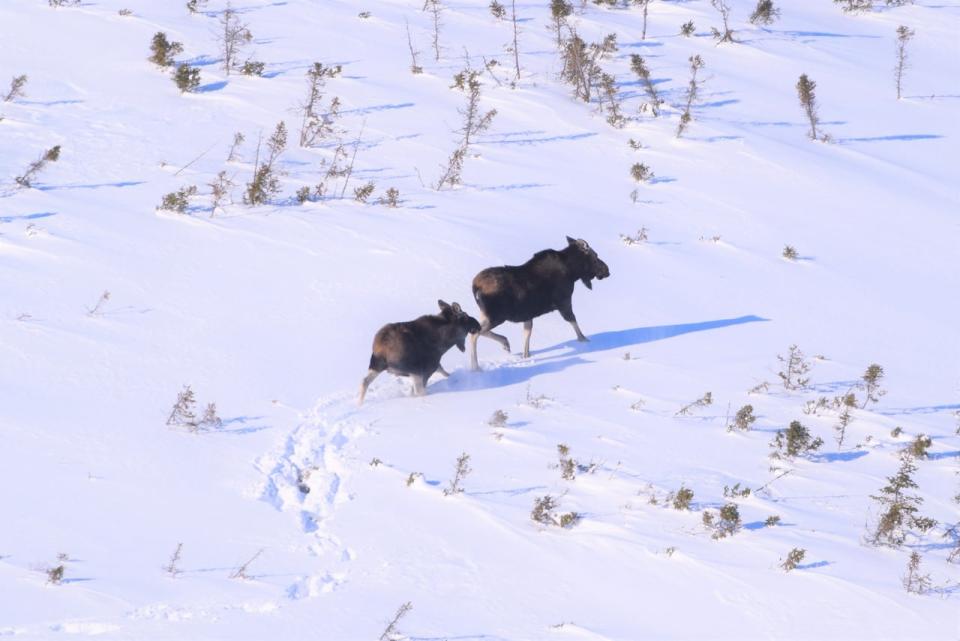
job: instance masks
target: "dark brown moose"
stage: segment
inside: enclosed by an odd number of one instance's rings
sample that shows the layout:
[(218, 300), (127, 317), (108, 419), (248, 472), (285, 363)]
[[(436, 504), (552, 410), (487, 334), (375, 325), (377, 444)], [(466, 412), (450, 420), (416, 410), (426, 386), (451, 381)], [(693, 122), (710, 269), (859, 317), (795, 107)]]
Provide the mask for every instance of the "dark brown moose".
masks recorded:
[(491, 330), (506, 321), (523, 322), (523, 357), (529, 357), (529, 342), (534, 318), (556, 310), (573, 328), (579, 341), (589, 340), (580, 330), (572, 306), (572, 295), (576, 281), (581, 281), (588, 289), (592, 289), (591, 279), (604, 279), (610, 275), (609, 269), (585, 240), (567, 237), (568, 246), (562, 250), (547, 249), (537, 253), (523, 265), (494, 267), (483, 270), (473, 279), (473, 293), (480, 309), (480, 331), (471, 335), (471, 369), (478, 370), (477, 341), (480, 335), (496, 340), (509, 352), (509, 340)]
[(444, 376), (450, 376), (440, 365), (441, 357), (454, 345), (465, 352), (465, 336), (481, 331), (477, 320), (465, 313), (456, 302), (451, 305), (439, 300), (440, 314), (422, 316), (412, 321), (386, 324), (375, 335), (367, 376), (362, 381), (358, 403), (362, 404), (369, 385), (379, 374), (386, 370), (396, 375), (411, 377), (415, 395), (425, 395), (427, 381), (433, 373), (438, 371)]

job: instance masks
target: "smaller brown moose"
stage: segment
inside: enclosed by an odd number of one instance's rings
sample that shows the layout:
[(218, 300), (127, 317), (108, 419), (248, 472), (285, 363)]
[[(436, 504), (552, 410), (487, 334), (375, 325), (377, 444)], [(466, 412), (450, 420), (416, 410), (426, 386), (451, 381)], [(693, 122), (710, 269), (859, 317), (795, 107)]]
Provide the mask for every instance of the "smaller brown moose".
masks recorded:
[(479, 322), (463, 311), (458, 303), (449, 304), (439, 299), (440, 314), (422, 316), (412, 321), (386, 324), (375, 334), (368, 372), (361, 385), (358, 403), (362, 404), (369, 385), (379, 374), (386, 370), (398, 376), (409, 376), (413, 383), (414, 395), (425, 395), (427, 381), (433, 373), (438, 371), (444, 376), (450, 376), (440, 365), (441, 358), (454, 344), (464, 353), (466, 335), (480, 332)]

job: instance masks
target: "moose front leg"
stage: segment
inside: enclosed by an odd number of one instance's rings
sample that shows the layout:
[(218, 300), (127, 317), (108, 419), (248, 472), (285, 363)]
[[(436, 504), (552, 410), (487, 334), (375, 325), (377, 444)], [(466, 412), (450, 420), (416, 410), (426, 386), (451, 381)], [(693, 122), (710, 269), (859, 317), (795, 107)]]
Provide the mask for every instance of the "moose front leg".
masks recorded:
[(530, 338), (532, 331), (532, 320), (528, 320), (523, 323), (523, 358), (529, 358), (529, 348)]
[(576, 317), (572, 309), (572, 302), (568, 301), (557, 308), (564, 320), (565, 320), (571, 324), (576, 334), (578, 342), (588, 342), (589, 340), (582, 332), (577, 322)]
[(381, 372), (376, 370), (370, 369), (368, 373), (361, 383), (358, 401), (358, 405), (362, 405), (368, 388), (371, 383)]
[(451, 375), (441, 366), (443, 365), (438, 365), (436, 372), (437, 373), (438, 373), (445, 378), (447, 378)]

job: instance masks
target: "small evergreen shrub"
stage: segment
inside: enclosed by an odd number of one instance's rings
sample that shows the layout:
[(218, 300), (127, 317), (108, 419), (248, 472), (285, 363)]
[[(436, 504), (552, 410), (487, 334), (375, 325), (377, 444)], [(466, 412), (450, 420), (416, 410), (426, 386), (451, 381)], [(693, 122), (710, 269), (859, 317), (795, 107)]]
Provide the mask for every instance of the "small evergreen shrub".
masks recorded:
[(178, 65), (173, 77), (174, 81), (181, 93), (192, 92), (196, 91), (199, 87), (200, 83), (200, 71), (198, 67), (193, 67), (186, 63), (182, 63)]
[(819, 437), (813, 438), (809, 430), (798, 421), (792, 421), (787, 429), (778, 431), (770, 446), (774, 451), (770, 458), (791, 460), (799, 456), (805, 456), (818, 450), (823, 444), (823, 440)]
[(794, 569), (796, 569), (803, 560), (807, 551), (802, 548), (793, 548), (788, 554), (787, 556), (779, 566), (786, 572), (789, 572)]
[(780, 10), (774, 6), (773, 0), (758, 0), (756, 7), (749, 17), (750, 24), (769, 25), (775, 22), (780, 17)]
[(192, 185), (169, 193), (163, 196), (161, 204), (155, 209), (175, 212), (181, 214), (186, 214), (189, 204), (189, 199), (197, 194), (197, 187)]
[(162, 32), (157, 32), (153, 37), (150, 46), (151, 54), (148, 60), (163, 68), (169, 67), (174, 64), (174, 56), (178, 55), (183, 52), (183, 45), (179, 42), (172, 42), (168, 40), (166, 34)]

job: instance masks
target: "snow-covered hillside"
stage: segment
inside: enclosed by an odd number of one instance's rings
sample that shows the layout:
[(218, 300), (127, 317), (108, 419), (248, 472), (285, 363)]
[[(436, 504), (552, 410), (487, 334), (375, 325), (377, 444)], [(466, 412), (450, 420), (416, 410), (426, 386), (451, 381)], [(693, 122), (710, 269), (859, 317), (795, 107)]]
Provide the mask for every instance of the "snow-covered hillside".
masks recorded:
[[(384, 639), (957, 639), (959, 632), (956, 549), (960, 399), (958, 134), (960, 1), (930, 0), (853, 16), (828, 0), (780, 0), (781, 19), (764, 28), (747, 22), (754, 0), (728, 0), (737, 43), (716, 44), (709, 31), (722, 23), (708, 0), (652, 0), (645, 40), (641, 10), (584, 5), (566, 20), (589, 43), (615, 32), (618, 48), (599, 63), (615, 79), (627, 123), (619, 129), (565, 85), (547, 0), (516, 2), (521, 78), (515, 82), (511, 9), (498, 21), (483, 0), (440, 0), (439, 61), (432, 46), (433, 18), (422, 0), (237, 0), (234, 5), (254, 36), (241, 56), (265, 62), (263, 76), (225, 75), (216, 38), (225, 3), (213, 0), (192, 15), (182, 1), (92, 0), (54, 9), (41, 0), (0, 1), (0, 95), (9, 76), (27, 75), (25, 94), (0, 105), (0, 635), (28, 639), (94, 634), (109, 639), (378, 639), (403, 603), (413, 605)], [(383, 324), (435, 312), (439, 298), (478, 314), (469, 283), (483, 267), (523, 262), (539, 249), (565, 247), (567, 235), (586, 239), (610, 267), (611, 278), (575, 290), (574, 309), (591, 342), (580, 344), (557, 313), (535, 320), (529, 360), (480, 338), (481, 372), (469, 372), (467, 355), (451, 349), (425, 397), (411, 399), (409, 382), (381, 375), (361, 408), (354, 402), (375, 331)], [(932, 437), (929, 453), (915, 460), (919, 513), (940, 523), (897, 549), (864, 543), (881, 512), (875, 496), (899, 468), (901, 452), (921, 434)], [(482, 71), (480, 109), (497, 113), (468, 151), (460, 187), (432, 189), (459, 140), (466, 94), (450, 85), (467, 65)], [(297, 144), (312, 63), (343, 66), (323, 90), (342, 103), (333, 134), (308, 149)], [(277, 196), (261, 207), (242, 204), (258, 150), (282, 119), (290, 132)], [(804, 413), (807, 402), (852, 393), (872, 363), (883, 365), (885, 395), (852, 413), (843, 446), (836, 442), (837, 408)], [(184, 45), (176, 60), (199, 68), (200, 88), (181, 95), (167, 71), (146, 60), (157, 31)], [(215, 402), (223, 426), (198, 433), (165, 424), (182, 386), (190, 385), (200, 405)], [(820, 450), (790, 461), (769, 458), (775, 434), (797, 420), (825, 442)], [(294, 193), (322, 181), (339, 143), (355, 161), (352, 176), (333, 178), (326, 198), (298, 204)], [(826, 142), (811, 142), (795, 86), (801, 73), (814, 80)], [(665, 104), (659, 118), (640, 111), (645, 89), (631, 70), (631, 54), (643, 55)], [(811, 365), (808, 389), (786, 390), (777, 375), (792, 343)], [(690, 129), (676, 137), (693, 54), (706, 63)], [(569, 529), (532, 521), (534, 501), (546, 495), (581, 518)], [(734, 503), (743, 522), (735, 535), (715, 540), (702, 518)], [(901, 101), (893, 82), (897, 25), (914, 28)], [(933, 585), (925, 595), (907, 593), (901, 581), (914, 550)], [(55, 144), (61, 153), (24, 189), (14, 179)], [(194, 184), (186, 214), (156, 210), (164, 195)], [(234, 204), (212, 211), (209, 186), (225, 170)], [(462, 493), (445, 494), (462, 453), (470, 455)], [(757, 419), (748, 431), (725, 429), (748, 403)], [(667, 500), (683, 486), (694, 493), (688, 510), (674, 510)], [(562, 478), (559, 444), (583, 467)], [(634, 163), (646, 164), (654, 178), (638, 185), (630, 176)], [(789, 573), (779, 566), (794, 547), (807, 553)], [(390, 187), (400, 191), (399, 208), (375, 203)], [(368, 180), (376, 185), (367, 205), (351, 197)], [(424, 73), (412, 74), (407, 27)], [(514, 353), (520, 346), (520, 326), (505, 325)], [(176, 577), (163, 569), (182, 542)], [(678, 412), (710, 391), (713, 404)], [(47, 571), (63, 565), (63, 581), (51, 585)], [(723, 496), (737, 482), (750, 496)], [(236, 132), (246, 138), (227, 161)], [(647, 241), (624, 243), (643, 228)]]

